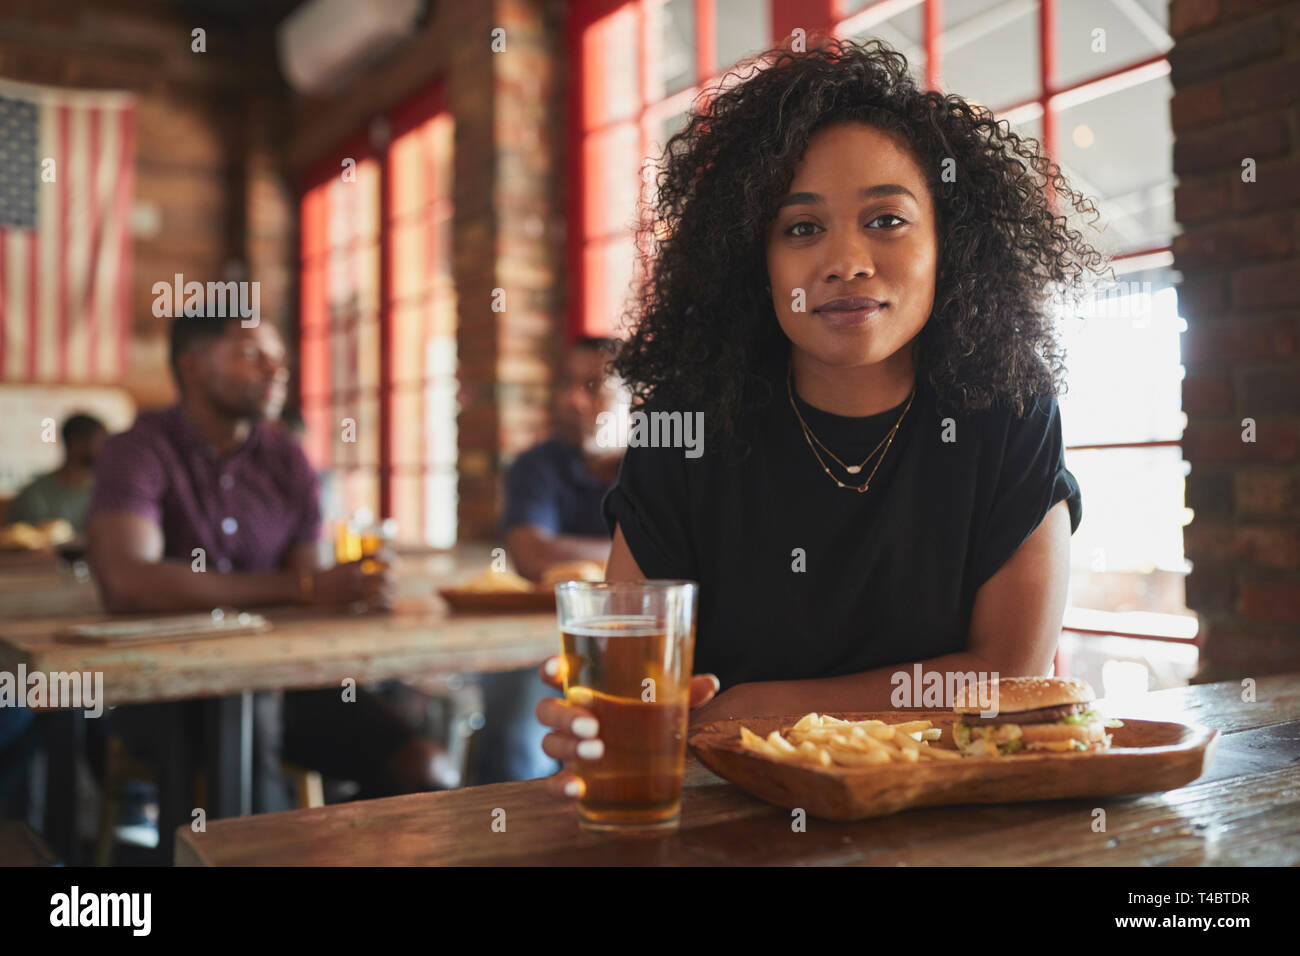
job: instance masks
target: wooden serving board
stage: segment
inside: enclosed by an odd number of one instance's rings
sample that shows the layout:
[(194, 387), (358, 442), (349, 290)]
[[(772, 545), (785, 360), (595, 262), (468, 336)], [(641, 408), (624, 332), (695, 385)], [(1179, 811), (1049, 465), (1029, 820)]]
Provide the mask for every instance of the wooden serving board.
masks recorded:
[(556, 601), (553, 589), (528, 592), (499, 591), (477, 591), (454, 588), (441, 588), (438, 592), (453, 610), (464, 611), (507, 613), (536, 612), (556, 609)]
[[(1003, 803), (1148, 793), (1175, 789), (1191, 782), (1208, 770), (1220, 732), (1203, 726), (1148, 720), (1124, 720), (1124, 726), (1110, 730), (1113, 745), (1108, 752), (1038, 753), (991, 758), (893, 763), (859, 768), (814, 766), (781, 761), (743, 749), (740, 738), (741, 725), (764, 737), (775, 729), (784, 734), (802, 715), (783, 717), (752, 717), (710, 722), (691, 729), (687, 743), (702, 763), (752, 796), (788, 809), (801, 808), (814, 817), (841, 821), (883, 816), (918, 806)], [(927, 718), (944, 733), (933, 745), (953, 748), (951, 711), (836, 713), (831, 715), (849, 720), (877, 719), (891, 724)]]

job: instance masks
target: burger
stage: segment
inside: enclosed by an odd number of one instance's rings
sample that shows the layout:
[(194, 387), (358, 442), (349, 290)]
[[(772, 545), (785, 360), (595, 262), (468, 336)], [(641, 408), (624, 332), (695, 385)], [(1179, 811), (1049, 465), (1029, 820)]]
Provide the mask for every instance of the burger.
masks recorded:
[[(999, 756), (1019, 753), (1104, 751), (1110, 748), (1111, 736), (1105, 730), (1121, 726), (1121, 721), (1103, 718), (1093, 707), (1095, 696), (1088, 682), (1075, 678), (1016, 677), (963, 685), (955, 694), (954, 709), (957, 718), (953, 726), (953, 740), (964, 756)], [(981, 710), (997, 711), (995, 716), (981, 717)]]

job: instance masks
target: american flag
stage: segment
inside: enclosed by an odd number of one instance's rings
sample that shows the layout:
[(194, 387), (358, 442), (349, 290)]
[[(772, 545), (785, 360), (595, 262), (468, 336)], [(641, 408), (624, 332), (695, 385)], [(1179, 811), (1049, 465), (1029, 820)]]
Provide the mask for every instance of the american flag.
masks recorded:
[(85, 382), (120, 380), (125, 368), (130, 329), (130, 211), (134, 166), (135, 109), (127, 94), (62, 90), (0, 82), (0, 380), (14, 381)]

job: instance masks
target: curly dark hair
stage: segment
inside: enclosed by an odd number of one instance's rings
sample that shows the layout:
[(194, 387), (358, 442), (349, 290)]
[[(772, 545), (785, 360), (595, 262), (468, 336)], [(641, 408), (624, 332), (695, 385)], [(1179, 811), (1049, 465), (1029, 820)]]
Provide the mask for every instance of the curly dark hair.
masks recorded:
[[(644, 277), (623, 318), (631, 330), (609, 367), (623, 379), (639, 408), (651, 404), (704, 410), (707, 433), (748, 447), (738, 421), (748, 410), (767, 405), (783, 378), (789, 347), (767, 290), (766, 232), (814, 131), (835, 124), (856, 120), (902, 135), (927, 178), (937, 215), (938, 259), (933, 310), (918, 338), (917, 367), (947, 407), (969, 411), (1003, 403), (1022, 416), (1038, 396), (1056, 395), (1064, 374), (1063, 353), (1054, 333), (1051, 301), (1079, 294), (1106, 259), (1053, 211), (1045, 191), (1050, 186), (1095, 220), (1096, 208), (1069, 185), (1035, 140), (1027, 140), (960, 96), (920, 91), (909, 75), (906, 58), (877, 39), (862, 43), (829, 37), (802, 53), (779, 48), (760, 53), (732, 71), (740, 82), (711, 90), (706, 105), (692, 111), (686, 128), (669, 139), (657, 175), (657, 200), (643, 212), (636, 240)], [(942, 177), (946, 158), (955, 160), (955, 177)]]

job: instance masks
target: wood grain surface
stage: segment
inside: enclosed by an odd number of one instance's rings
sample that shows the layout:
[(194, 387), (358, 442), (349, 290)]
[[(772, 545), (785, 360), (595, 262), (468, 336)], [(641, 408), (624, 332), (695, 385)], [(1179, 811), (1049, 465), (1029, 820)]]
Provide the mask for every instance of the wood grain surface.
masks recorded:
[(554, 613), (499, 615), (450, 614), (438, 598), (400, 600), (394, 612), (360, 613), (299, 608), (272, 608), (259, 610), (272, 624), (272, 630), (264, 634), (233, 635), (123, 647), (66, 642), (55, 635), (68, 625), (108, 620), (102, 615), (0, 622), (0, 670), (14, 671), (21, 661), (31, 671), (102, 671), (106, 705), (221, 696), (238, 692), (337, 685), (346, 677), (365, 682), (407, 677), (504, 670), (537, 665), (560, 648)]
[(127, 647), (74, 643), (55, 636), (69, 626), (114, 620), (93, 604), (66, 613), (23, 616), (6, 612), (5, 599), (35, 588), (93, 595), (93, 584), (78, 585), (67, 575), (52, 572), (0, 575), (0, 670), (13, 672), (21, 662), (29, 671), (102, 671), (106, 705), (211, 697), (249, 691), (335, 686), (349, 676), (360, 683), (401, 678), (425, 678), (535, 666), (560, 648), (554, 611), (506, 615), (453, 614), (434, 590), (478, 575), (491, 559), (491, 548), (484, 544), (466, 544), (445, 552), (402, 555), (397, 565), (399, 599), (393, 612), (353, 614), (344, 609), (289, 607), (255, 609), (272, 623), (272, 631), (262, 634), (228, 635)]
[[(794, 830), (790, 812), (756, 800), (688, 756), (679, 828), (654, 837), (625, 837), (582, 830), (573, 802), (551, 793), (545, 780), (502, 784), (211, 822), (204, 834), (178, 829), (176, 862), (193, 865), (832, 865), (1300, 865), (1300, 673), (1259, 678), (1253, 702), (1242, 701), (1239, 681), (1175, 689), (1133, 700), (1104, 702), (1108, 713), (1209, 726), (1222, 733), (1208, 773), (1188, 786), (1149, 795), (923, 808), (856, 822), (830, 822), (808, 818), (804, 832)], [(1096, 830), (1097, 808), (1105, 811), (1105, 830)], [(505, 830), (492, 828), (504, 811)]]

